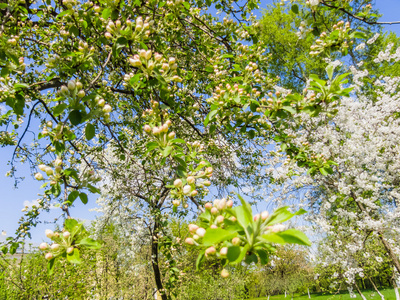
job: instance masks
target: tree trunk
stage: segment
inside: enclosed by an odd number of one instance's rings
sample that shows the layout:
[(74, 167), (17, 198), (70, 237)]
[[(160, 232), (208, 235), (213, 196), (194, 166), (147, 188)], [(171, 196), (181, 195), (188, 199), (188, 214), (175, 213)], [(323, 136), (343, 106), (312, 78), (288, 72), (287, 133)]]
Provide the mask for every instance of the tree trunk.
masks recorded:
[(380, 293), (380, 292), (373, 281), (369, 276), (368, 278), (369, 280), (373, 286), (374, 289), (378, 294), (381, 298), (383, 300), (385, 300), (384, 295)]
[(354, 284), (357, 290), (357, 291), (363, 300), (367, 300), (365, 296), (363, 295), (356, 282), (354, 283), (356, 284)]
[(162, 300), (168, 300), (168, 298), (165, 292), (164, 291), (161, 277), (161, 273), (159, 268), (158, 253), (158, 240), (157, 236), (159, 225), (156, 219), (155, 221), (153, 233), (153, 236), (151, 237), (152, 241), (151, 253), (152, 255), (151, 260), (152, 258), (152, 265), (154, 273), (154, 277), (156, 284), (157, 290), (160, 292)]
[(400, 274), (400, 263), (396, 255), (391, 248), (389, 244), (383, 236), (382, 232), (378, 232), (378, 235), (382, 242), (382, 243), (387, 251), (393, 263), (396, 268), (398, 273)]
[(307, 287), (308, 298), (310, 299), (311, 298), (310, 295), (309, 288)]
[(400, 300), (400, 298), (398, 288), (396, 281), (395, 275), (394, 273), (393, 282), (393, 287), (395, 292), (396, 300)]
[(285, 292), (285, 299), (287, 295), (286, 289)]

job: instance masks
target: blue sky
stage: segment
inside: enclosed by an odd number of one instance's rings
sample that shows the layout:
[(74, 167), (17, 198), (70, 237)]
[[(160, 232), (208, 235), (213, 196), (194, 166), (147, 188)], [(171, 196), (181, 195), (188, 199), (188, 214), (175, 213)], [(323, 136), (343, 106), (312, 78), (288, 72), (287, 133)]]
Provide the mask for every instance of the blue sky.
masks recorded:
[[(26, 205), (32, 205), (37, 198), (37, 194), (41, 192), (40, 185), (42, 184), (32, 179), (28, 165), (18, 165), (18, 172), (19, 176), (26, 176), (25, 180), (20, 183), (18, 188), (14, 188), (14, 179), (5, 177), (5, 173), (10, 169), (7, 163), (11, 158), (13, 151), (11, 148), (0, 148), (0, 189), (1, 193), (0, 200), (0, 231), (5, 230), (8, 235), (12, 235), (18, 226), (18, 219), (24, 214), (20, 210)], [(376, 6), (383, 15), (380, 21), (395, 21), (400, 20), (399, 12), (400, 10), (400, 0), (376, 0)], [(73, 217), (88, 220), (95, 218), (95, 213), (88, 210), (95, 207), (95, 197), (90, 197), (89, 203), (84, 205), (78, 201), (76, 206), (70, 210)], [(33, 238), (31, 241), (36, 245), (45, 239), (44, 232), (45, 228), (54, 228), (54, 224), (41, 224), (31, 231)], [(61, 210), (56, 208), (47, 213), (43, 213), (41, 220), (46, 221), (52, 221), (61, 214)], [(387, 30), (393, 31), (400, 35), (400, 25), (393, 25), (384, 27)], [(267, 5), (273, 1), (262, 1), (261, 8), (266, 8)], [(4, 236), (0, 234), (0, 241), (4, 240)]]

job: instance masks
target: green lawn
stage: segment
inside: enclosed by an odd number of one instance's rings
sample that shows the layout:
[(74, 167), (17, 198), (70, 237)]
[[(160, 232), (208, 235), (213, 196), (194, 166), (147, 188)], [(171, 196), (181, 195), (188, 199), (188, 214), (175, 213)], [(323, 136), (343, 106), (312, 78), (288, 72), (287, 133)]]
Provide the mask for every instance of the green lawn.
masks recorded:
[[(361, 298), (357, 292), (355, 293), (357, 297), (355, 298), (350, 298), (349, 293), (344, 291), (339, 294), (335, 295), (329, 294), (311, 294), (311, 299), (316, 300), (361, 300)], [(365, 297), (369, 300), (381, 300), (380, 296), (373, 290), (364, 290), (363, 293)], [(393, 289), (383, 289), (379, 291), (384, 295), (386, 300), (395, 300), (395, 294)], [(287, 295), (286, 299), (284, 295), (276, 295), (270, 297), (270, 300), (291, 300), (291, 295)], [(308, 294), (295, 294), (292, 300), (308, 300)], [(251, 300), (267, 300), (267, 298), (256, 298)]]

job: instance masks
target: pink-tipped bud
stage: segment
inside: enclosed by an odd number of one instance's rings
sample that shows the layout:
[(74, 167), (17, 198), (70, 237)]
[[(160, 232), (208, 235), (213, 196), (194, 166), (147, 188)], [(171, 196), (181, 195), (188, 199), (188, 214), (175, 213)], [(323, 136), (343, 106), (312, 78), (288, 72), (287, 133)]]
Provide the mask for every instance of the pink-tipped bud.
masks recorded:
[(168, 138), (170, 139), (174, 139), (176, 135), (175, 132), (171, 132), (168, 134)]
[(175, 187), (178, 188), (182, 187), (183, 183), (181, 179), (176, 179), (173, 184), (174, 184)]
[(226, 207), (232, 208), (233, 206), (233, 201), (232, 200), (228, 200), (226, 205), (228, 206)]
[(69, 255), (70, 254), (73, 253), (74, 249), (74, 247), (68, 247), (66, 251)]
[(204, 186), (208, 186), (207, 187), (211, 185), (211, 182), (207, 180), (203, 182)]
[(45, 259), (50, 260), (53, 258), (53, 254), (49, 252), (50, 253), (46, 253), (45, 255)]
[(168, 127), (172, 125), (172, 121), (171, 120), (167, 120), (165, 123)]
[(212, 246), (208, 248), (207, 248), (205, 252), (206, 256), (211, 255), (215, 255), (216, 253), (216, 249)]
[(226, 247), (224, 247), (220, 249), (220, 253), (222, 256), (226, 256), (228, 251), (228, 248)]
[(71, 235), (70, 232), (66, 231), (64, 232), (63, 233), (63, 237), (66, 239), (68, 239), (70, 236)]
[(187, 176), (187, 181), (190, 185), (191, 184), (195, 183), (195, 178), (193, 176), (189, 176), (188, 178)]
[(224, 219), (224, 216), (220, 215), (219, 216), (218, 215), (216, 219), (217, 223), (223, 223)]
[(211, 210), (212, 206), (212, 203), (209, 203), (209, 202), (205, 204), (205, 209), (207, 210)]
[(192, 238), (186, 238), (185, 240), (185, 244), (186, 243), (190, 245), (194, 245), (194, 239)]
[(217, 225), (213, 224), (209, 227), (212, 229), (216, 229), (219, 227)]
[(221, 277), (225, 278), (229, 277), (230, 274), (229, 273), (226, 269), (223, 269), (221, 272)]
[(189, 195), (191, 193), (192, 189), (193, 188), (189, 185), (185, 185), (183, 188), (183, 194), (185, 195)]
[(173, 200), (172, 202), (173, 206), (178, 207), (180, 205), (180, 201), (178, 200)]
[(55, 251), (59, 250), (60, 246), (59, 244), (55, 243), (51, 245), (50, 248)]
[(260, 214), (255, 214), (257, 215), (254, 215), (253, 219), (255, 220), (253, 221), (257, 221), (260, 217)]
[(150, 133), (151, 131), (151, 127), (150, 126), (146, 124), (143, 128), (145, 129), (143, 130), (147, 133)]
[(160, 134), (161, 130), (161, 129), (157, 127), (153, 127), (153, 134), (156, 135)]
[(201, 239), (199, 238), (201, 237), (196, 234), (194, 234), (193, 237), (193, 239), (197, 241), (199, 239)]
[(189, 231), (192, 233), (196, 232), (198, 230), (196, 229), (200, 229), (198, 228), (200, 227), (195, 224), (189, 224), (188, 227), (189, 227)]
[(48, 229), (46, 229), (45, 232), (46, 237), (50, 238), (50, 239), (54, 236), (54, 232), (52, 230)]
[(234, 237), (232, 240), (232, 244), (235, 246), (240, 246), (241, 242), (240, 238), (238, 237)]
[(211, 210), (211, 214), (215, 215), (218, 214), (218, 209), (216, 207), (212, 207)]
[(277, 233), (275, 232), (280, 232), (285, 230), (285, 225), (281, 224), (276, 224), (272, 226), (270, 227), (272, 228), (270, 228), (272, 232)]
[(196, 230), (196, 234), (200, 237), (204, 237), (204, 236), (206, 232), (207, 231), (203, 228), (199, 228)]
[(46, 243), (42, 243), (39, 245), (39, 249), (42, 250), (46, 250), (48, 248), (48, 244)]
[(229, 219), (233, 222), (236, 222), (237, 220), (237, 218), (233, 216), (232, 215)]
[(269, 215), (268, 211), (263, 211), (261, 214), (261, 218), (264, 222), (269, 216)]
[(190, 195), (192, 197), (194, 197), (198, 195), (198, 191), (196, 190), (195, 190), (191, 192)]

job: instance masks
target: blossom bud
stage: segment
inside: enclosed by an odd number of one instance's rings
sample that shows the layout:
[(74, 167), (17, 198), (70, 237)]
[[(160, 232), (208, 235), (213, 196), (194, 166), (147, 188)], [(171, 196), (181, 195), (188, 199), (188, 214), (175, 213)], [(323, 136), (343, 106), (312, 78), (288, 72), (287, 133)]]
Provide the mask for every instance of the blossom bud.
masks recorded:
[(47, 167), (47, 166), (43, 164), (39, 164), (41, 165), (38, 165), (38, 167), (41, 171), (45, 172), (45, 171)]
[(189, 185), (185, 185), (183, 188), (183, 194), (185, 195), (189, 195), (191, 193), (192, 189), (193, 188)]
[(54, 162), (54, 166), (61, 166), (62, 164), (62, 159), (58, 158), (56, 158)]
[(63, 233), (63, 237), (66, 239), (68, 239), (70, 236), (71, 235), (70, 232), (66, 231), (64, 232)]
[(216, 229), (219, 227), (217, 226), (214, 224), (213, 224), (209, 227), (212, 229)]
[(50, 260), (53, 258), (53, 254), (49, 252), (50, 253), (46, 253), (45, 258), (45, 259)]
[(186, 238), (185, 240), (185, 244), (186, 243), (190, 245), (193, 245), (194, 243), (194, 239), (192, 238)]
[(103, 108), (103, 112), (108, 113), (110, 113), (112, 111), (112, 107), (108, 104), (106, 104)]
[(168, 138), (170, 139), (174, 139), (176, 135), (175, 132), (171, 132), (168, 134)]
[(147, 133), (150, 133), (151, 131), (151, 127), (150, 126), (146, 124), (144, 127), (144, 131)]
[(220, 210), (222, 210), (226, 208), (226, 200), (227, 199), (223, 198), (218, 202), (218, 205), (216, 207)]
[(106, 39), (111, 39), (112, 38), (112, 34), (109, 32), (107, 32), (103, 35), (105, 35)]
[(270, 228), (272, 232), (277, 233), (275, 232), (280, 232), (285, 230), (285, 225), (281, 224), (276, 224), (272, 226), (270, 227), (272, 228)]
[(142, 61), (141, 63), (140, 59), (133, 58), (129, 58), (129, 62), (132, 66), (136, 67), (140, 67), (142, 65)]
[(153, 134), (156, 135), (160, 134), (161, 130), (159, 127), (153, 127)]
[(216, 250), (215, 247), (211, 246), (212, 247), (207, 248), (205, 252), (206, 256), (210, 255), (214, 255), (216, 254)]
[(55, 251), (59, 250), (60, 246), (59, 244), (55, 243), (51, 245), (50, 248)]
[(194, 197), (198, 195), (198, 191), (196, 190), (195, 190), (191, 192), (190, 195), (192, 197)]
[(68, 86), (67, 88), (64, 84), (61, 88), (61, 93), (64, 95), (68, 95), (69, 93), (69, 91)]
[(162, 64), (162, 68), (165, 72), (166, 71), (169, 69), (169, 65), (165, 63)]
[(43, 180), (43, 175), (40, 173), (36, 173), (34, 176), (36, 180)]
[(213, 172), (213, 168), (211, 167), (207, 167), (206, 169), (206, 173), (212, 173)]
[(175, 187), (178, 188), (182, 187), (182, 183), (183, 184), (181, 179), (176, 179), (173, 184), (174, 184)]
[(42, 243), (39, 245), (39, 249), (42, 250), (46, 250), (48, 248), (48, 244), (46, 243)]
[(175, 64), (176, 60), (174, 57), (170, 57), (172, 58), (169, 58), (169, 65), (171, 65)]
[(52, 230), (48, 229), (46, 229), (45, 232), (46, 237), (50, 238), (50, 239), (54, 236), (54, 232)]
[(45, 171), (48, 176), (54, 175), (53, 174), (53, 172), (52, 168), (48, 167), (46, 167)]
[(103, 99), (99, 99), (97, 102), (97, 104), (98, 106), (103, 107), (105, 104), (105, 100)]
[(219, 216), (218, 215), (216, 219), (217, 223), (222, 223), (224, 220), (224, 216), (220, 215)]
[(257, 215), (254, 215), (253, 219), (255, 220), (253, 221), (257, 221), (260, 217), (260, 214), (255, 214)]
[(211, 210), (211, 214), (215, 215), (218, 214), (218, 209), (216, 207), (212, 207)]
[(53, 125), (52, 121), (49, 121), (46, 123), (47, 127), (52, 128), (53, 126)]
[(162, 59), (162, 55), (158, 53), (156, 53), (155, 52), (154, 57), (156, 61), (160, 61)]
[(232, 222), (233, 222), (237, 221), (236, 217), (232, 216), (229, 218)]
[(84, 90), (80, 90), (77, 94), (77, 95), (79, 98), (83, 98), (85, 95), (85, 91)]
[(201, 238), (196, 234), (194, 234), (193, 237), (193, 239), (197, 241), (197, 240)]
[(195, 178), (193, 176), (189, 176), (188, 178), (187, 176), (187, 181), (190, 185), (191, 184), (195, 183)]
[(140, 15), (136, 20), (136, 26), (143, 26), (143, 19)]
[(232, 200), (228, 200), (226, 204), (227, 207), (232, 208), (233, 204), (233, 201)]
[(68, 89), (72, 91), (73, 90), (74, 90), (76, 86), (74, 81), (70, 80), (69, 82), (68, 80)]
[(238, 237), (234, 237), (232, 240), (232, 244), (235, 246), (240, 246), (241, 242), (240, 238)]
[(204, 186), (208, 186), (207, 187), (211, 185), (211, 182), (207, 180), (208, 181), (205, 181), (203, 182)]
[(229, 273), (226, 269), (223, 269), (221, 272), (221, 277), (225, 278), (229, 277), (230, 274)]
[(189, 231), (192, 233), (193, 233), (199, 229), (199, 228), (200, 227), (195, 224), (189, 224), (188, 227), (189, 227)]
[(172, 202), (173, 206), (177, 207), (178, 206), (180, 205), (180, 201), (178, 200), (173, 200)]
[(150, 50), (149, 50), (145, 52), (144, 58), (147, 60), (149, 60), (150, 59), (152, 55), (152, 51)]
[(93, 9), (95, 12), (99, 13), (101, 10), (102, 9), (98, 6), (94, 6)]
[(224, 247), (220, 249), (220, 253), (222, 256), (226, 256), (228, 251), (228, 248), (226, 247)]
[(66, 251), (68, 255), (69, 254), (70, 254), (74, 252), (74, 247), (68, 247)]
[(269, 215), (268, 211), (264, 211), (261, 213), (261, 217), (264, 222), (269, 216)]
[(206, 232), (207, 231), (203, 228), (199, 228), (196, 230), (196, 234), (200, 237), (204, 237), (204, 236)]
[(205, 204), (205, 209), (207, 210), (211, 210), (212, 206), (212, 204), (208, 202), (208, 203)]

